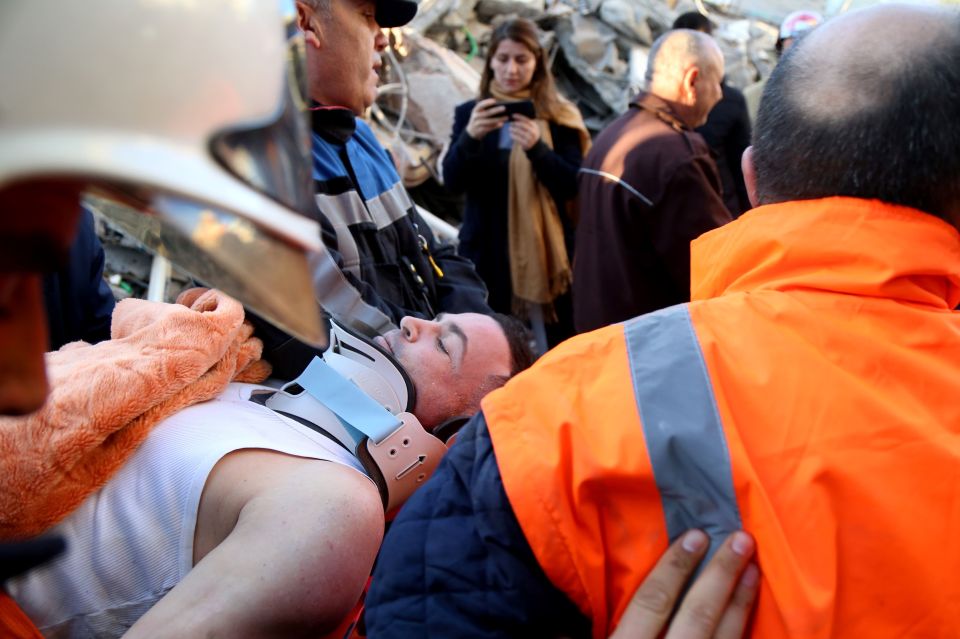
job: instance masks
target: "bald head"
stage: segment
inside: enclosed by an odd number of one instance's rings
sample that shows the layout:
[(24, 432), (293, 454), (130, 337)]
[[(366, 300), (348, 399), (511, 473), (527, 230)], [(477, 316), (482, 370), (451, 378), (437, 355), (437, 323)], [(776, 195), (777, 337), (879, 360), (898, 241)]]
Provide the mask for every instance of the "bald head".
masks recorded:
[(837, 121), (860, 117), (871, 111), (882, 109), (893, 97), (897, 84), (919, 64), (924, 64), (934, 51), (959, 35), (955, 24), (952, 29), (944, 20), (945, 11), (932, 7), (891, 5), (854, 13), (827, 23), (820, 29), (815, 29), (805, 39), (810, 41), (794, 53), (792, 80), (785, 95), (811, 118)]
[(757, 120), (753, 158), (756, 171), (756, 194), (761, 203), (841, 195), (877, 199), (918, 208), (954, 222), (960, 209), (960, 130), (960, 70), (960, 12), (943, 8), (900, 5), (881, 5), (832, 19), (801, 39), (784, 57), (766, 85)]
[(649, 55), (646, 76), (649, 92), (670, 103), (688, 126), (695, 127), (703, 123), (708, 113), (720, 98), (719, 84), (723, 77), (724, 65), (722, 53), (712, 37), (704, 33), (688, 29), (675, 29), (664, 34), (654, 42)]

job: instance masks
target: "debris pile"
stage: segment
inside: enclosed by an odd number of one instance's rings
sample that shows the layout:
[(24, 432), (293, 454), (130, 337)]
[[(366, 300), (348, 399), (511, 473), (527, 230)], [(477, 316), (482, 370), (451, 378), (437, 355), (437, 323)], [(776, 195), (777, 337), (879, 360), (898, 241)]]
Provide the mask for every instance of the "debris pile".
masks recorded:
[[(776, 60), (774, 52), (777, 30), (768, 16), (748, 7), (746, 12), (763, 20), (739, 14), (730, 3), (749, 3), (755, 0), (715, 0), (709, 7), (696, 0), (698, 5), (676, 4), (677, 0), (420, 0), (418, 15), (406, 26), (389, 30), (390, 45), (385, 53), (378, 99), (368, 115), (376, 135), (393, 157), (403, 181), (417, 203), (441, 219), (428, 218), (437, 236), (454, 242), (463, 202), (445, 191), (438, 168), (449, 142), (455, 105), (476, 96), (493, 24), (506, 17), (520, 16), (532, 19), (541, 29), (559, 90), (579, 106), (589, 130), (595, 133), (627, 108), (628, 100), (641, 88), (650, 46), (684, 11), (697, 10), (708, 15), (716, 26), (714, 35), (725, 55), (727, 83), (740, 89), (769, 74)], [(102, 222), (99, 229), (107, 254), (107, 272), (116, 297), (146, 295), (156, 265), (137, 243)], [(181, 288), (189, 285), (189, 277), (174, 268), (159, 295), (172, 301)], [(89, 199), (87, 204), (96, 211), (110, 203)], [(793, 0), (761, 0), (769, 13), (769, 2)]]
[(422, 0), (417, 17), (407, 26), (391, 30), (391, 44), (384, 67), (381, 95), (370, 116), (381, 142), (391, 151), (408, 188), (440, 183), (437, 167), (449, 140), (455, 104), (475, 97), (493, 23), (509, 15), (533, 19), (545, 34), (545, 43), (559, 90), (577, 103), (588, 127), (594, 134), (627, 108), (628, 100), (641, 89), (650, 45), (686, 10), (706, 11), (716, 26), (714, 35), (725, 55), (727, 83), (740, 89), (769, 74), (776, 60), (774, 49), (778, 28), (767, 22), (735, 14), (731, 4), (687, 6), (656, 0)]

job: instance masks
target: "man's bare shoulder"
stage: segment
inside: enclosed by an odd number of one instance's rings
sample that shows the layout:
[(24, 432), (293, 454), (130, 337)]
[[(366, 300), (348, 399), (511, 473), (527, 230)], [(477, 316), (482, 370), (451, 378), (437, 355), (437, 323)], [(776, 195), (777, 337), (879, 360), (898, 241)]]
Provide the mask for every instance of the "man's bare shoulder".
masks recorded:
[(355, 470), (339, 463), (298, 457), (261, 449), (246, 449), (223, 457), (210, 475), (204, 489), (198, 518), (193, 570), (131, 629), (130, 637), (226, 636), (251, 639), (280, 636), (319, 636), (337, 626), (359, 598), (382, 539), (384, 517), (379, 495), (371, 480)]
[[(354, 469), (339, 463), (295, 456), (263, 449), (246, 449), (231, 453), (219, 461), (208, 476), (199, 505), (195, 535), (194, 564), (225, 539), (236, 525), (242, 512), (247, 518), (268, 512), (273, 516), (285, 512), (296, 513), (296, 518), (317, 516), (332, 509), (340, 510), (345, 522), (358, 523), (376, 528), (383, 526), (383, 513), (378, 491), (371, 480)], [(339, 519), (330, 525), (339, 525)]]

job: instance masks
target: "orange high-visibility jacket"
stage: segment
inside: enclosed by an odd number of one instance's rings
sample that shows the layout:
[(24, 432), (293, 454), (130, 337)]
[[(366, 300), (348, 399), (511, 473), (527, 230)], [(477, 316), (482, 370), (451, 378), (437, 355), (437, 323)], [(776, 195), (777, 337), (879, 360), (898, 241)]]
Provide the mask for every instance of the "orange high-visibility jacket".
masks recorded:
[(633, 593), (668, 544), (690, 526), (706, 529), (714, 547), (730, 532), (741, 527), (755, 534), (763, 579), (751, 636), (765, 638), (960, 637), (960, 313), (952, 311), (960, 301), (960, 234), (946, 222), (910, 209), (848, 197), (761, 207), (693, 242), (692, 302), (574, 338), (547, 355), (533, 369), (486, 398), (483, 407), (507, 495), (523, 531), (546, 575), (592, 619), (595, 638), (611, 633)]

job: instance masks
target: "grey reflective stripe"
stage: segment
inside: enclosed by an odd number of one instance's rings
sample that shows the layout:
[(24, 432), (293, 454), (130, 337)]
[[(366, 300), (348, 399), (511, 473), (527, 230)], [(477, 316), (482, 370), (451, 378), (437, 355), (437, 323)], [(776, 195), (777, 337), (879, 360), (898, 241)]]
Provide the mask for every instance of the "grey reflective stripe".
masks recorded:
[(337, 240), (337, 244), (343, 263), (344, 270), (359, 279), (363, 279), (360, 264), (360, 260), (359, 249), (353, 234), (348, 227), (334, 221), (333, 225)]
[(313, 276), (314, 291), (321, 306), (339, 322), (369, 337), (383, 334), (396, 327), (388, 316), (376, 307), (366, 303), (358, 290), (351, 285), (328, 252), (325, 250), (318, 253), (310, 253), (308, 260)]
[(317, 204), (321, 211), (330, 219), (331, 223), (347, 226), (363, 223), (373, 223), (373, 218), (368, 212), (358, 192), (353, 189), (340, 194), (334, 195), (319, 193), (315, 195)]
[(398, 182), (389, 189), (368, 200), (366, 204), (378, 230), (385, 228), (408, 215), (413, 203), (403, 186), (402, 182)]
[(726, 536), (742, 526), (733, 483), (730, 455), (703, 356), (692, 325), (687, 305), (679, 305), (631, 320), (624, 325), (634, 392), (671, 542), (689, 528), (701, 528), (711, 537), (710, 556)]
[(641, 193), (635, 188), (621, 178), (608, 172), (585, 168), (582, 168), (578, 170), (581, 173), (598, 176), (621, 186), (638, 198), (648, 206), (653, 206), (652, 201)]
[(360, 279), (360, 262), (359, 251), (355, 240), (347, 224), (355, 224), (369, 218), (358, 193), (353, 190), (336, 196), (321, 194), (316, 194), (316, 201), (319, 209), (326, 215), (328, 220), (334, 228), (337, 238), (337, 247), (343, 261), (343, 269)]
[(343, 269), (358, 278), (361, 278), (359, 249), (350, 227), (363, 223), (373, 223), (378, 231), (388, 227), (407, 216), (413, 204), (403, 187), (402, 183), (398, 182), (393, 187), (364, 203), (358, 191), (352, 190), (336, 195), (316, 194), (315, 198), (319, 209), (324, 213), (336, 232), (339, 252), (343, 261)]
[(371, 223), (379, 230), (386, 228), (407, 215), (413, 204), (400, 181), (388, 189), (364, 202), (359, 192), (353, 189), (336, 195), (316, 193), (316, 201), (321, 210), (334, 223), (349, 226), (365, 223)]

